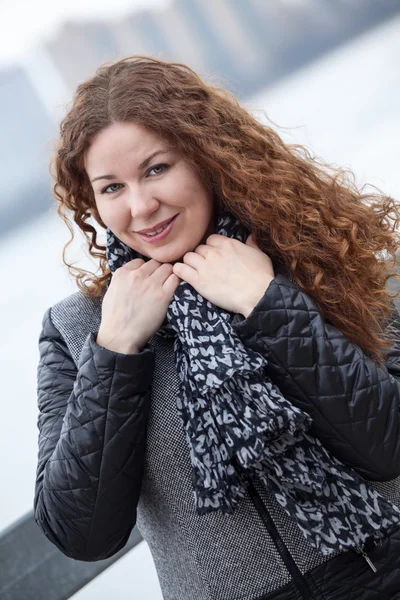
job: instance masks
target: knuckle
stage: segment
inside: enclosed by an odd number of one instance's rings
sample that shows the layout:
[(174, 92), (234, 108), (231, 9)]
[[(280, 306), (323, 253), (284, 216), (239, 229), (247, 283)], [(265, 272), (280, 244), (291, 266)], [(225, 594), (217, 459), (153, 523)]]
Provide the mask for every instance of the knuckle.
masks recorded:
[[(136, 258), (131, 261), (131, 265), (132, 264), (135, 266), (140, 266), (145, 263), (144, 259), (140, 258)], [(128, 262), (127, 265), (129, 264)]]
[(113, 278), (120, 278), (123, 274), (125, 271), (124, 266), (122, 266), (118, 268), (114, 271)]

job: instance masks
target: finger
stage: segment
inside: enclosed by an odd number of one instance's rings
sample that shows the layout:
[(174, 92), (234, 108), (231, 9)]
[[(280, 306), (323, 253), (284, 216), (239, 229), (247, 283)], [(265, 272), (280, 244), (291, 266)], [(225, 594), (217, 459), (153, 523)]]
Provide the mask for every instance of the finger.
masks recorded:
[(145, 275), (149, 276), (153, 274), (163, 263), (160, 262), (155, 260), (156, 259), (152, 259), (142, 264), (141, 268), (141, 272)]
[(199, 270), (204, 264), (205, 258), (199, 253), (197, 253), (197, 249), (196, 248), (196, 253), (194, 252), (189, 252), (185, 254), (183, 258), (184, 264), (188, 265), (194, 269)]
[(225, 236), (218, 234), (211, 234), (206, 240), (206, 244), (210, 246), (219, 247), (224, 243), (227, 238)]
[(142, 266), (145, 262), (144, 259), (138, 258), (136, 258), (124, 264), (122, 268), (125, 270), (135, 270)]
[(185, 281), (194, 287), (198, 278), (198, 274), (197, 270), (188, 265), (183, 263), (178, 262), (173, 265), (173, 272), (181, 279)]
[(251, 246), (255, 248), (259, 248), (258, 247), (253, 236), (253, 234), (250, 234), (246, 241), (246, 245)]
[(155, 270), (151, 276), (153, 280), (159, 284), (159, 285), (163, 285), (167, 279), (173, 272), (173, 267), (171, 263), (163, 263)]
[(163, 285), (163, 288), (171, 299), (175, 291), (181, 282), (181, 279), (176, 275), (177, 274), (171, 273)]
[(194, 252), (199, 255), (205, 258), (207, 258), (213, 250), (212, 249), (210, 246), (202, 245), (200, 245), (195, 248)]

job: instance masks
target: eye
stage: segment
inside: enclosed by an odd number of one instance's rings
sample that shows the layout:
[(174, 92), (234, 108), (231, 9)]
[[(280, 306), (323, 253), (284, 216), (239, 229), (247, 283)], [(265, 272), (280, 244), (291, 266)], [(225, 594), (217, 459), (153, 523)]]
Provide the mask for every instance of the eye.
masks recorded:
[(168, 168), (168, 165), (166, 164), (158, 164), (160, 165), (156, 165), (149, 170), (147, 174), (150, 175), (152, 171), (156, 175), (160, 174)]
[(120, 189), (119, 187), (116, 189), (111, 190), (111, 192), (108, 192), (106, 191), (111, 189), (109, 188), (114, 188), (117, 186), (121, 186), (121, 184), (114, 183), (105, 187), (101, 190), (101, 194), (106, 194), (113, 193), (119, 189)]

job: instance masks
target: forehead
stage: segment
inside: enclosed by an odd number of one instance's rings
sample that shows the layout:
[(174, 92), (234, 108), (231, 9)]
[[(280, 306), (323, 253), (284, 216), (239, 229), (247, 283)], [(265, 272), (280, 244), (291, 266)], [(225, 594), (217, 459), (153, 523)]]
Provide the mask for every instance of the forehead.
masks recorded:
[(96, 175), (95, 170), (113, 166), (123, 166), (126, 161), (132, 164), (132, 159), (139, 164), (151, 152), (159, 149), (166, 150), (168, 146), (166, 142), (159, 136), (149, 131), (140, 125), (133, 123), (113, 123), (96, 135), (85, 154), (84, 161), (85, 168), (89, 175)]

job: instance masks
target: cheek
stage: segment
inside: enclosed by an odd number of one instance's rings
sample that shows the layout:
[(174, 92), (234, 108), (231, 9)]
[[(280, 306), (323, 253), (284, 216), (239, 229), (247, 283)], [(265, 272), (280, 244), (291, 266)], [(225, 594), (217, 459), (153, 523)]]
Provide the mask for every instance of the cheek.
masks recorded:
[(213, 199), (209, 197), (207, 193), (203, 189), (202, 194), (202, 201), (199, 205), (199, 212), (201, 216), (198, 217), (204, 222), (208, 223), (213, 214), (214, 210), (214, 204)]
[(113, 207), (107, 203), (103, 203), (99, 202), (101, 203), (97, 203), (97, 209), (102, 220), (106, 226), (113, 230), (119, 229), (123, 222), (123, 217), (120, 212)]
[(191, 212), (195, 213), (200, 221), (200, 222), (206, 220), (212, 212), (213, 208), (213, 199), (200, 181), (193, 179), (187, 182), (184, 189), (185, 203), (187, 207), (191, 209)]

